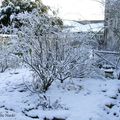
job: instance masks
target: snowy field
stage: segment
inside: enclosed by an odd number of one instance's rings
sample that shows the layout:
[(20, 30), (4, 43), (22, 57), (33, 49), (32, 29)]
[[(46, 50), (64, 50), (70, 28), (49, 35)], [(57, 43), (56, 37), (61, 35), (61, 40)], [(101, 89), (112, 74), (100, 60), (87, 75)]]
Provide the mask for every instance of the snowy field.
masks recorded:
[[(43, 98), (39, 97), (43, 95), (42, 94), (38, 94), (32, 93), (26, 86), (30, 85), (31, 80), (30, 73), (31, 73), (28, 69), (22, 68), (21, 69), (11, 70), (9, 70), (3, 73), (0, 73), (0, 120), (34, 120), (32, 119), (45, 120), (120, 120), (120, 81), (115, 79), (81, 79), (74, 79), (66, 80), (65, 82), (60, 84), (60, 82), (59, 81), (55, 81), (48, 91), (42, 96), (47, 96)], [(42, 103), (46, 104), (47, 107), (43, 106), (42, 108)]]

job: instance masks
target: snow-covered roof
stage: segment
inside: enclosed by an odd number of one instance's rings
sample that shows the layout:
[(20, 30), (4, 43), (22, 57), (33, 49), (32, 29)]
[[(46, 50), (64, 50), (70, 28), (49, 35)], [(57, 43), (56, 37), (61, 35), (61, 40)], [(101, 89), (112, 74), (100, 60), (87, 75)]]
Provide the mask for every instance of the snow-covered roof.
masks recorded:
[(63, 21), (64, 25), (64, 26), (68, 26), (69, 27), (65, 29), (65, 31), (76, 32), (81, 32), (94, 31), (99, 31), (103, 28), (104, 24), (102, 23), (94, 23), (86, 24), (84, 25), (77, 22), (65, 20)]

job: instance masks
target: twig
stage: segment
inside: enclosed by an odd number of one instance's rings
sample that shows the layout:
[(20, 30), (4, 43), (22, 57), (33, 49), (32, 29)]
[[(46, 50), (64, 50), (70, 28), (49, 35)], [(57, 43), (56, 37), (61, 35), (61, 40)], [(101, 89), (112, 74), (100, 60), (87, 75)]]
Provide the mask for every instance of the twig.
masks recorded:
[(115, 54), (120, 55), (120, 52), (110, 51), (104, 51), (100, 50), (102, 51), (96, 50), (93, 51), (96, 53), (100, 53), (111, 54)]
[(115, 66), (117, 65), (109, 61), (105, 58), (97, 53), (94, 53), (101, 58), (115, 67), (118, 68), (118, 66)]

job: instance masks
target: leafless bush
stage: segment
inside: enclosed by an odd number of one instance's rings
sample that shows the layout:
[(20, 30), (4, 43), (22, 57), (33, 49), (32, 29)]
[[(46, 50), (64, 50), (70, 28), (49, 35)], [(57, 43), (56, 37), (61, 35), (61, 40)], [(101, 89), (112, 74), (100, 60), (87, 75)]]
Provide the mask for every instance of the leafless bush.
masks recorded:
[[(59, 80), (60, 80), (62, 84), (67, 78), (72, 77), (78, 67), (81, 68), (81, 77), (83, 73), (85, 77), (85, 75), (87, 70), (83, 66), (89, 67), (85, 65), (90, 64), (89, 59), (90, 61), (90, 49), (89, 45), (85, 44), (84, 38), (83, 40), (76, 40), (76, 37), (75, 40), (77, 41), (81, 41), (79, 42), (74, 42), (74, 39), (69, 36), (70, 35), (62, 32), (61, 33), (61, 28), (58, 26), (51, 26), (51, 21), (54, 19), (50, 19), (45, 15), (43, 15), (38, 17), (38, 13), (37, 12), (33, 12), (33, 13), (22, 16), (25, 26), (21, 27), (21, 32), (18, 33), (18, 53), (22, 55), (23, 59), (24, 62), (32, 69), (33, 73), (33, 85), (36, 90), (40, 92), (46, 92), (53, 82), (58, 79)], [(71, 44), (71, 43), (75, 43), (76, 44)]]

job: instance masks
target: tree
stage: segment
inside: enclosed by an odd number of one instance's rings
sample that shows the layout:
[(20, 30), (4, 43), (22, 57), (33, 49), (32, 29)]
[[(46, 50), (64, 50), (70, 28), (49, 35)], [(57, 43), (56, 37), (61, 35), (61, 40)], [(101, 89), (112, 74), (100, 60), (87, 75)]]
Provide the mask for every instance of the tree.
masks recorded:
[[(35, 0), (34, 2), (30, 0), (17, 0), (19, 1), (13, 0), (4, 0), (2, 4), (2, 6), (0, 12), (0, 33), (5, 34), (3, 33), (8, 34), (13, 34), (14, 30), (19, 31), (19, 28), (24, 24), (23, 21), (20, 20), (20, 16), (18, 19), (18, 16), (19, 14), (30, 13), (34, 10), (37, 9), (39, 13), (40, 14), (47, 13), (49, 9), (50, 10), (51, 10), (48, 6), (44, 5), (40, 0)], [(54, 16), (56, 20), (55, 22), (52, 22), (52, 26), (53, 25), (57, 24), (62, 26), (63, 24), (62, 20), (59, 18)]]
[(38, 0), (34, 1), (34, 2), (30, 0), (16, 0), (18, 1), (14, 0), (4, 0), (2, 3), (0, 14), (0, 22), (1, 28), (3, 24), (5, 26), (12, 25), (13, 22), (19, 23), (14, 26), (17, 27), (17, 28), (21, 26), (22, 25), (17, 18), (18, 17), (14, 17), (17, 16), (17, 14), (24, 12), (32, 12), (33, 9), (39, 8), (39, 12), (42, 14), (43, 13), (47, 13), (49, 7), (46, 6), (42, 4), (42, 2)]
[(105, 5), (105, 30), (104, 34), (105, 38), (105, 42), (104, 45), (105, 43), (105, 48), (108, 50), (114, 50), (119, 51), (120, 49), (120, 38), (119, 34), (120, 30), (120, 1), (118, 0), (112, 1), (114, 0), (106, 0)]

